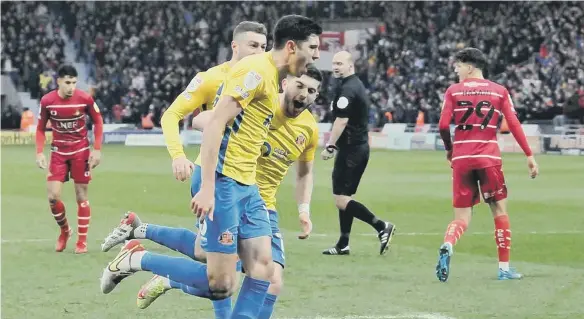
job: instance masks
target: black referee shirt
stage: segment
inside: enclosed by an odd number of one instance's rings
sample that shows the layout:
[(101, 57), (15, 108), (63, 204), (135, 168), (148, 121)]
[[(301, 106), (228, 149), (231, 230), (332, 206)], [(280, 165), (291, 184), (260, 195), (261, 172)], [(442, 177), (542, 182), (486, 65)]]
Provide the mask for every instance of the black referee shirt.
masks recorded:
[(348, 123), (337, 143), (338, 148), (345, 146), (360, 145), (368, 142), (368, 124), (370, 101), (363, 84), (357, 75), (353, 74), (340, 80), (340, 85), (336, 88), (335, 95), (332, 104), (334, 119), (339, 118), (348, 118)]

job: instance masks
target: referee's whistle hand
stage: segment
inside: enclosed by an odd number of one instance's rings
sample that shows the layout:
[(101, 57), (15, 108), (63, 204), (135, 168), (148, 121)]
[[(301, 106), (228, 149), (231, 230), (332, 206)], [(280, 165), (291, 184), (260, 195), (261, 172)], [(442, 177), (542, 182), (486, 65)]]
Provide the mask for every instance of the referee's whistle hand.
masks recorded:
[(335, 155), (335, 151), (331, 152), (325, 148), (321, 153), (321, 158), (324, 160), (328, 160), (334, 157)]

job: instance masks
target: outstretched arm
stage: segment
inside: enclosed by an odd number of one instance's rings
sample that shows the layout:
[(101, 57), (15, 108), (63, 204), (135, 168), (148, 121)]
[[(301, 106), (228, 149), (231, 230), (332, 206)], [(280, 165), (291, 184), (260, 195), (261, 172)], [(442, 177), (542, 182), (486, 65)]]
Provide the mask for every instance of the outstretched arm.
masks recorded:
[(205, 127), (207, 127), (209, 122), (211, 121), (212, 114), (213, 110), (208, 110), (210, 111), (204, 111), (200, 113), (192, 119), (192, 125), (193, 129), (200, 131), (204, 131)]
[(310, 219), (310, 205), (313, 187), (313, 160), (309, 161), (299, 161), (297, 166), (296, 189), (296, 200), (298, 205), (299, 219), (302, 232), (298, 237), (300, 239), (304, 239), (308, 238), (312, 230), (312, 223)]

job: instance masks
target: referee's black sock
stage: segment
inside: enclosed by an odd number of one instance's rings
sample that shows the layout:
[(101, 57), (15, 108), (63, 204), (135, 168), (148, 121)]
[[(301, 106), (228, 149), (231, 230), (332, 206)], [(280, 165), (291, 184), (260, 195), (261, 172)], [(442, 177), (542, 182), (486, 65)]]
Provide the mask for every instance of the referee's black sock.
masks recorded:
[(339, 210), (339, 216), (340, 228), (341, 234), (336, 246), (342, 249), (349, 245), (349, 239), (352, 226), (353, 222), (353, 215), (346, 210)]
[(363, 205), (355, 200), (350, 200), (346, 207), (346, 211), (356, 218), (360, 219), (362, 221), (367, 223), (377, 230), (377, 232), (381, 232), (385, 229), (386, 225), (384, 221), (377, 219), (377, 217)]

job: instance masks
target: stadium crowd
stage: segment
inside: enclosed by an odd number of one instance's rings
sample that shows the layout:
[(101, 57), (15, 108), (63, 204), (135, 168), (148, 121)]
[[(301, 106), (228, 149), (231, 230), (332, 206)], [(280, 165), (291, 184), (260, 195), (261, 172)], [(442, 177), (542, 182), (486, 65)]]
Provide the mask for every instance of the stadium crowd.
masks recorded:
[[(522, 120), (552, 119), (556, 115), (584, 110), (584, 24), (584, 6), (582, 2), (443, 2), (246, 2), (232, 3), (190, 2), (65, 2), (43, 4), (31, 3), (17, 4), (2, 2), (2, 37), (2, 70), (35, 97), (54, 86), (54, 69), (63, 59), (64, 34), (75, 43), (77, 62), (86, 62), (88, 78), (94, 89), (93, 93), (108, 122), (140, 123), (142, 116), (149, 114), (156, 126), (163, 112), (197, 72), (215, 65), (221, 54), (220, 47), (229, 47), (231, 27), (243, 20), (261, 21), (270, 29), (280, 15), (294, 13), (306, 15), (317, 19), (375, 17), (381, 22), (363, 46), (357, 48), (364, 52), (356, 63), (356, 70), (370, 91), (373, 103), (371, 114), (371, 126), (380, 126), (388, 121), (411, 123), (422, 120), (426, 123), (437, 123), (439, 116), (442, 96), (447, 86), (457, 80), (448, 59), (453, 52), (467, 46), (477, 47), (488, 55), (490, 64), (487, 76), (508, 87)], [(313, 112), (320, 121), (331, 121), (329, 96), (335, 81), (328, 77)]]
[(32, 98), (39, 99), (44, 94), (56, 88), (55, 72), (59, 65), (64, 62), (64, 48), (65, 42), (61, 35), (61, 29), (62, 21), (59, 16), (52, 16), (48, 6), (42, 3), (24, 2), (18, 4), (2, 2), (1, 58), (2, 62), (2, 73), (9, 75), (16, 87), (30, 92)]

